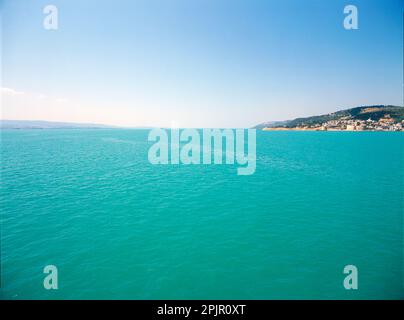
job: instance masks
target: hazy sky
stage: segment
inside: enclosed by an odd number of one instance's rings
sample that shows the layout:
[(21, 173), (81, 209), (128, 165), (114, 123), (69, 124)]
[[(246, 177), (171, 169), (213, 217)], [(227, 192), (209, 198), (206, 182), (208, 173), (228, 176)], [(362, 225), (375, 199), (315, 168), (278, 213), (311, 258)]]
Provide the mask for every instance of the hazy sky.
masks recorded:
[[(403, 18), (404, 0), (364, 0), (360, 1), (320, 0), (143, 0), (126, 1), (76, 0), (29, 1), (23, 0), (0, 0), (2, 17), (2, 119), (18, 119), (90, 122), (134, 126), (169, 126), (173, 121), (182, 127), (249, 127), (264, 121), (285, 119), (331, 112), (343, 108), (372, 104), (389, 104), (402, 105), (403, 53)], [(357, 5), (359, 13), (359, 30), (348, 30), (343, 29), (344, 7), (347, 3)], [(59, 11), (59, 30), (43, 29), (43, 6), (55, 4)]]

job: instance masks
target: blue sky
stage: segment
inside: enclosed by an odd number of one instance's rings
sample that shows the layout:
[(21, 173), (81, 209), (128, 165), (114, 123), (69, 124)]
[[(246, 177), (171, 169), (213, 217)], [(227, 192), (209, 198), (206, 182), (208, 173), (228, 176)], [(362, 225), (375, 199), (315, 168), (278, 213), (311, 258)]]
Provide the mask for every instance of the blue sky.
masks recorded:
[[(132, 1), (56, 0), (48, 1), (2, 0), (2, 118), (105, 123), (128, 126), (170, 126), (173, 122), (182, 127), (249, 127), (264, 121), (279, 120), (331, 112), (343, 108), (372, 104), (388, 104), (403, 105), (403, 0), (322, 1), (318, 0), (138, 0)], [(43, 6), (55, 4), (59, 11), (59, 29), (50, 31), (43, 28)], [(343, 29), (344, 5), (357, 5), (359, 15), (359, 30), (348, 30)]]

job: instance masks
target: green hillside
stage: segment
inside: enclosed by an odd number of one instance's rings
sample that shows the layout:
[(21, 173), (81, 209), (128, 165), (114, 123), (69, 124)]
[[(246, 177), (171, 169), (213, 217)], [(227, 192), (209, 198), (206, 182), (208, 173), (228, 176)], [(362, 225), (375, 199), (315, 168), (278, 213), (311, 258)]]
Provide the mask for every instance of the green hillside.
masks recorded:
[(337, 120), (345, 118), (355, 120), (366, 120), (370, 119), (376, 121), (388, 115), (397, 123), (404, 120), (404, 107), (388, 105), (373, 105), (371, 106), (364, 106), (343, 110), (328, 114), (295, 119), (275, 122), (268, 122), (257, 125), (255, 128), (260, 129), (267, 127), (268, 128), (293, 128), (298, 127), (320, 125), (331, 120)]

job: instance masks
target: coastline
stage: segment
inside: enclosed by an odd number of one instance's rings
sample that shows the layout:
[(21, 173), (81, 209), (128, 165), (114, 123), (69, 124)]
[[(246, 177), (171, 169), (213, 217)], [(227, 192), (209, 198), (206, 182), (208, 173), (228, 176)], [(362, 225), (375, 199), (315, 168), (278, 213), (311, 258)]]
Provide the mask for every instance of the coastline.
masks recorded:
[(404, 132), (401, 130), (402, 131), (396, 130), (364, 130), (366, 129), (361, 130), (357, 130), (329, 129), (325, 130), (320, 128), (284, 128), (281, 127), (277, 128), (264, 128), (260, 130), (263, 131), (313, 131), (328, 132), (326, 131), (333, 132)]

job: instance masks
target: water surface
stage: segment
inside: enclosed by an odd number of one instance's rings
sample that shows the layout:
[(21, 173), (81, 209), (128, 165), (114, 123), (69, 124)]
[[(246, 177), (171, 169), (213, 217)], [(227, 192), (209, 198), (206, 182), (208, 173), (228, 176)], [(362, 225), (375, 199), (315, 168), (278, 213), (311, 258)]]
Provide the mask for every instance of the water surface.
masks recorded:
[[(226, 165), (151, 165), (147, 160), (148, 144), (146, 130), (54, 130), (3, 130), (1, 145), (1, 273), (2, 279), (1, 297), (8, 299), (108, 299), (281, 299), (314, 298), (323, 299), (404, 298), (402, 270), (403, 252), (404, 134), (397, 132), (257, 132), (257, 169), (253, 176), (237, 176), (236, 166)], [(357, 265), (359, 272), (359, 291), (346, 291), (343, 286), (343, 267), (349, 264)], [(48, 291), (43, 288), (43, 268), (50, 264), (58, 266), (59, 290)]]

